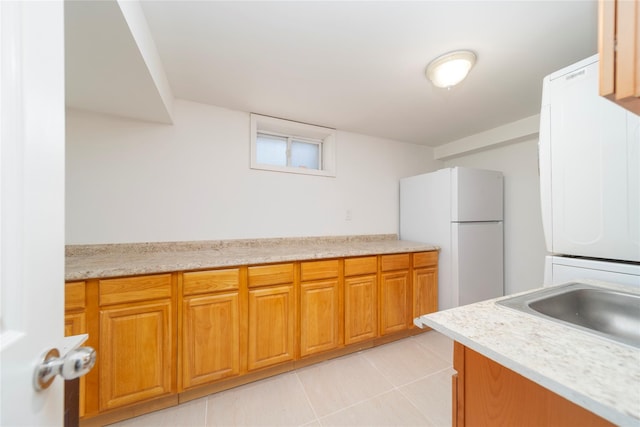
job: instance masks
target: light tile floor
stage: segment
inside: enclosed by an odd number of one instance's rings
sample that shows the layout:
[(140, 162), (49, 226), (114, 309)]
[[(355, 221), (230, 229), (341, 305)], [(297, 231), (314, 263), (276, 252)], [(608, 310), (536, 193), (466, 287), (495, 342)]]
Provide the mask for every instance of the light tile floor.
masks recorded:
[(451, 427), (452, 340), (434, 331), (425, 333), (381, 346), (331, 360), (208, 396), (178, 406), (117, 423), (113, 427), (207, 426), (426, 426)]

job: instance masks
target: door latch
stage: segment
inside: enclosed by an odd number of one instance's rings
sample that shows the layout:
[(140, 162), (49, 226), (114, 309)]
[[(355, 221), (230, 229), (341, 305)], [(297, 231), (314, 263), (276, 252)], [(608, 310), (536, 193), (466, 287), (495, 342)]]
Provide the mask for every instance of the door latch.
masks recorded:
[(41, 391), (47, 389), (58, 374), (66, 380), (74, 379), (84, 375), (89, 372), (94, 365), (96, 360), (96, 351), (91, 347), (80, 347), (68, 352), (62, 359), (58, 349), (54, 348), (43, 354), (35, 370), (34, 377), (34, 387), (36, 391)]

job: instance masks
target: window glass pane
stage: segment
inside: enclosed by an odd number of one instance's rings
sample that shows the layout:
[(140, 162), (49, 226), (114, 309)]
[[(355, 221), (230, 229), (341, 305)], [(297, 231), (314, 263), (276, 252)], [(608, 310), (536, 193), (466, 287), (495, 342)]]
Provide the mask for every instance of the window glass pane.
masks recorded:
[(320, 144), (293, 140), (291, 146), (291, 167), (300, 167), (318, 170), (320, 169)]
[(287, 138), (264, 134), (258, 133), (256, 141), (256, 159), (257, 163), (279, 166), (287, 166)]

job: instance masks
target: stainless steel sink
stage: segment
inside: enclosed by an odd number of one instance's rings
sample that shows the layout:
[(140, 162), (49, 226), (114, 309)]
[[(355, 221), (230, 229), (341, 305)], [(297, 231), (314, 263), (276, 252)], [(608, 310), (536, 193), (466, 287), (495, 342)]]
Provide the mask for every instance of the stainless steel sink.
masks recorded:
[(620, 342), (640, 348), (640, 295), (633, 294), (579, 283), (568, 284), (547, 288), (534, 292), (498, 301), (496, 303), (516, 310), (563, 323), (569, 326), (581, 329)]

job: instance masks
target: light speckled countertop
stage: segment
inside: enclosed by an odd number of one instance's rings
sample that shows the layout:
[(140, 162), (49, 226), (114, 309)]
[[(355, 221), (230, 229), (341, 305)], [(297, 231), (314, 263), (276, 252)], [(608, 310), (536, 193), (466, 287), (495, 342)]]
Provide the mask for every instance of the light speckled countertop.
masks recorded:
[(258, 239), (182, 242), (143, 243), (91, 245), (67, 245), (66, 252), (65, 280), (67, 281), (180, 271), (196, 270), (200, 269), (318, 259), (439, 250), (436, 246), (420, 243), (398, 240), (396, 235), (365, 235), (353, 236)]
[[(640, 426), (640, 349), (619, 343), (545, 319), (495, 304), (497, 300), (508, 298), (502, 297), (423, 316), (414, 321), (418, 326), (425, 325), (437, 330), (457, 341), (617, 425), (628, 426)], [(583, 283), (640, 294), (640, 289), (592, 281), (584, 281)]]

